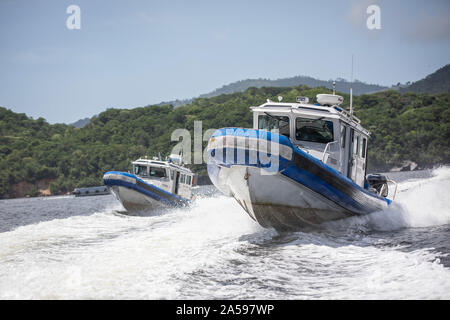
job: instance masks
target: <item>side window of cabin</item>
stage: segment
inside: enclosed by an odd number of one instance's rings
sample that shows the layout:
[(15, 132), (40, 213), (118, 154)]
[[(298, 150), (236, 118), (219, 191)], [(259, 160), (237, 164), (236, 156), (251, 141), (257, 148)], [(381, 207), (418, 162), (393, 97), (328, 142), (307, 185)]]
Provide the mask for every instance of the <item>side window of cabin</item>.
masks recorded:
[(340, 140), (341, 148), (343, 148), (344, 150), (346, 143), (346, 128), (347, 128), (346, 126), (342, 124), (341, 127), (341, 135)]
[(355, 141), (353, 145), (353, 153), (354, 155), (358, 155), (359, 151), (359, 139), (360, 139), (359, 135), (356, 135), (356, 137)]
[(280, 134), (288, 137), (290, 136), (290, 132), (289, 117), (285, 116), (278, 116), (267, 113), (264, 115), (259, 115), (258, 118), (258, 129), (261, 129), (269, 131), (273, 129), (278, 129)]
[(367, 139), (365, 138), (363, 138), (362, 141), (361, 153), (361, 157), (364, 158), (366, 157), (366, 151), (367, 143)]
[(362, 136), (358, 135), (357, 140), (357, 155), (361, 154), (360, 153), (361, 145), (361, 137)]
[(146, 166), (136, 165), (134, 167), (134, 174), (140, 176), (146, 177), (148, 176), (147, 172), (147, 168)]
[(150, 167), (150, 176), (152, 177), (161, 178), (166, 177), (166, 170), (164, 168), (154, 167)]
[(185, 182), (185, 175), (183, 174), (181, 174), (180, 180), (181, 181), (179, 182), (184, 184)]
[(170, 179), (173, 180), (174, 180), (174, 170), (170, 170)]
[(303, 118), (297, 117), (296, 120), (296, 128), (295, 136), (296, 140), (320, 143), (324, 143), (325, 144), (334, 141), (333, 122), (328, 120), (316, 119)]
[(186, 184), (189, 185), (191, 184), (191, 176), (186, 176)]

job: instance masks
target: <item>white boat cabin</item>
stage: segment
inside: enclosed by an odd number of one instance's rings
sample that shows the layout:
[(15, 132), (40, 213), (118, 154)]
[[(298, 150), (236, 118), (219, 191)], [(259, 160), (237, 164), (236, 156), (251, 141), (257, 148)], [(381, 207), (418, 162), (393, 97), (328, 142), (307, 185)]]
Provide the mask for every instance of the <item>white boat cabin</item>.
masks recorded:
[(144, 158), (145, 159), (140, 158), (132, 163), (133, 169), (132, 173), (144, 181), (166, 191), (190, 200), (192, 196), (192, 189), (195, 185), (196, 181), (195, 174), (190, 171), (189, 169), (182, 166), (181, 157), (176, 155), (171, 155), (166, 162), (155, 158), (152, 160)]
[(297, 103), (286, 103), (269, 101), (257, 107), (251, 107), (253, 114), (253, 123), (254, 129), (272, 130), (277, 128), (280, 134), (287, 136), (294, 145), (338, 171), (352, 180), (363, 188), (365, 179), (367, 160), (367, 143), (370, 133), (360, 125), (360, 120), (339, 106), (343, 101), (343, 97), (332, 94), (317, 95), (318, 104), (310, 104), (307, 97), (297, 97)]

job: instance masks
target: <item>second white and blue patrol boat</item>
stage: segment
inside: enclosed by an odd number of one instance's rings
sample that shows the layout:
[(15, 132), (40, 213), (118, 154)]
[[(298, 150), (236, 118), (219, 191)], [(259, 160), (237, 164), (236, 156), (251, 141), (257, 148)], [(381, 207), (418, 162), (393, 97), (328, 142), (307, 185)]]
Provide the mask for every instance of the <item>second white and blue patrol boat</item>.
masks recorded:
[(142, 158), (132, 162), (133, 173), (126, 172), (112, 171), (106, 172), (103, 177), (104, 183), (128, 211), (141, 210), (150, 210), (155, 208), (183, 206), (188, 205), (193, 196), (192, 190), (195, 186), (196, 182), (196, 178), (194, 174), (191, 170), (183, 166), (182, 161), (182, 157), (178, 155), (171, 155), (165, 162), (157, 158), (152, 159)]

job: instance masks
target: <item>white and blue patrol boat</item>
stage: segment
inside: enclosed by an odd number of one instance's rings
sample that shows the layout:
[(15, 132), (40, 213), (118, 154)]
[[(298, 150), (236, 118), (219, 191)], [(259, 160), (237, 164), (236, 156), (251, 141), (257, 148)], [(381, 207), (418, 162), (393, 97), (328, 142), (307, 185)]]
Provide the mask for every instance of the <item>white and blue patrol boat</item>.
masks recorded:
[(351, 106), (349, 113), (339, 106), (345, 99), (338, 95), (334, 94), (318, 94), (316, 104), (310, 104), (308, 97), (298, 97), (296, 103), (281, 103), (282, 97), (278, 97), (278, 102), (269, 101), (257, 107), (250, 107), (253, 114), (253, 129), (235, 128), (223, 128), (215, 131), (208, 143), (208, 174), (214, 185), (225, 194), (234, 198), (251, 217), (264, 227), (272, 227), (280, 231), (299, 230), (309, 226), (316, 226), (324, 222), (354, 216), (362, 215), (387, 208), (392, 201), (388, 198), (388, 182), (396, 183), (381, 175), (366, 175), (368, 138), (370, 134), (353, 114)]
[(133, 173), (113, 171), (106, 172), (103, 177), (104, 183), (128, 211), (141, 210), (150, 210), (155, 208), (181, 206), (187, 205), (193, 197), (192, 189), (195, 187), (195, 175), (187, 168), (182, 165), (182, 157), (177, 155), (171, 155), (165, 162), (157, 158), (150, 159), (142, 158), (132, 162)]

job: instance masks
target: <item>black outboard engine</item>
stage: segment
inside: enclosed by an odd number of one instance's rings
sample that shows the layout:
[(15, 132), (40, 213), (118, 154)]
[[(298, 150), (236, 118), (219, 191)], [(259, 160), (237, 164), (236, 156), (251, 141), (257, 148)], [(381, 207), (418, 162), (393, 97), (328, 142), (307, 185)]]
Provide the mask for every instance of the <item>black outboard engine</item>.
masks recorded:
[(376, 193), (381, 196), (383, 197), (387, 197), (388, 195), (388, 179), (386, 176), (379, 174), (370, 174), (366, 176), (366, 179), (369, 185), (369, 191)]

